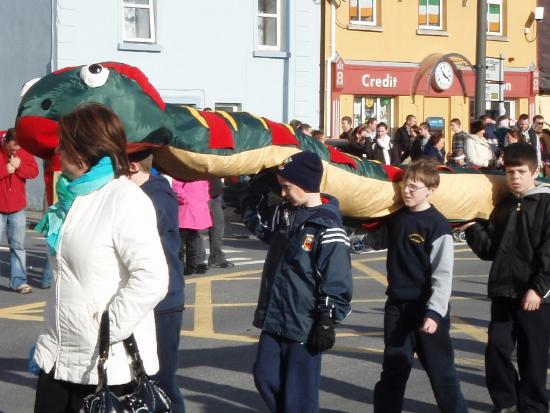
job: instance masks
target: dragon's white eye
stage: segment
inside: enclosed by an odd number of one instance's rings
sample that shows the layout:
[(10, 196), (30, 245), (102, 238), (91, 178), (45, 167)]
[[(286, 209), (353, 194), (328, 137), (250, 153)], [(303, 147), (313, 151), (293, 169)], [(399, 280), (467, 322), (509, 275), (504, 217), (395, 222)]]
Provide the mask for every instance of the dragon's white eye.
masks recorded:
[(90, 65), (84, 66), (81, 68), (80, 75), (81, 79), (90, 87), (94, 88), (103, 86), (106, 82), (109, 76), (109, 70), (100, 64), (95, 63)]

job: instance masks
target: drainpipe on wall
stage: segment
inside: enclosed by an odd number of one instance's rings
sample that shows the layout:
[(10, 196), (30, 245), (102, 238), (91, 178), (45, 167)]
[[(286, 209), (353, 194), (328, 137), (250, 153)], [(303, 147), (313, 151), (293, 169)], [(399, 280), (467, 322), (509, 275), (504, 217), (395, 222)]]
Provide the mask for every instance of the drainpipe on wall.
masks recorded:
[(57, 4), (57, 0), (51, 0), (51, 46), (50, 67), (50, 71), (53, 72), (57, 69), (57, 65), (56, 58), (57, 54), (56, 47), (56, 17), (57, 15), (56, 10)]
[(336, 18), (336, 5), (334, 4), (334, 0), (329, 0), (331, 7), (331, 15), (330, 38), (330, 55), (326, 61), (326, 68), (325, 72), (326, 76), (325, 93), (326, 98), (325, 101), (325, 116), (324, 129), (327, 134), (330, 132), (330, 136), (334, 138), (332, 131), (328, 129), (335, 125), (331, 125), (332, 107), (331, 81), (332, 75), (332, 64), (335, 60), (336, 56), (335, 40)]

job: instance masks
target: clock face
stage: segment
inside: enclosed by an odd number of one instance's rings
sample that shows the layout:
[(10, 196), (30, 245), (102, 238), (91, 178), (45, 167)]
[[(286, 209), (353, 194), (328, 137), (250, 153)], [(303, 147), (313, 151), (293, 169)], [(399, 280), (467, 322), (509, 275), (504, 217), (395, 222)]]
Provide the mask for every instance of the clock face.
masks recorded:
[(434, 68), (433, 81), (433, 86), (436, 90), (443, 91), (448, 89), (452, 85), (454, 78), (454, 72), (452, 66), (447, 62), (441, 62)]

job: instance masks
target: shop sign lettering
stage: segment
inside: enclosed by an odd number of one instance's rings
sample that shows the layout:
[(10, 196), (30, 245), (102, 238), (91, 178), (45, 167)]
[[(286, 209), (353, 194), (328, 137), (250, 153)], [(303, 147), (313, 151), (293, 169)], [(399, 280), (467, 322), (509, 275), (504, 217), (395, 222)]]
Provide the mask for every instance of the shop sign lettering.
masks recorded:
[(362, 85), (367, 88), (377, 87), (378, 88), (382, 87), (385, 88), (396, 88), (398, 79), (394, 76), (388, 74), (384, 77), (373, 77), (369, 74), (364, 74), (362, 77)]

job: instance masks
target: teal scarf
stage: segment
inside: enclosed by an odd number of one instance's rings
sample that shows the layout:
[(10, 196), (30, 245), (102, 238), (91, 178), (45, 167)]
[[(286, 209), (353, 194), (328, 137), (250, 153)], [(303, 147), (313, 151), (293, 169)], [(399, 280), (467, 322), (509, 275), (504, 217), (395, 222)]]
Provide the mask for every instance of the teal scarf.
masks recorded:
[(111, 158), (105, 155), (96, 165), (77, 179), (71, 181), (64, 175), (60, 175), (56, 185), (56, 190), (59, 201), (50, 207), (45, 215), (35, 228), (35, 230), (44, 234), (49, 247), (50, 255), (55, 255), (59, 245), (59, 238), (63, 224), (70, 209), (76, 197), (89, 194), (95, 191), (114, 179), (114, 170)]

